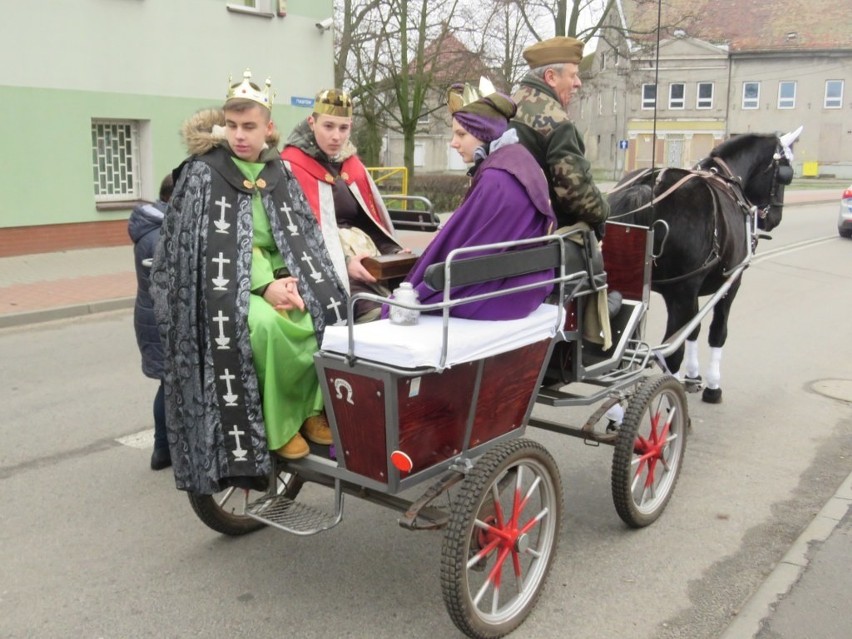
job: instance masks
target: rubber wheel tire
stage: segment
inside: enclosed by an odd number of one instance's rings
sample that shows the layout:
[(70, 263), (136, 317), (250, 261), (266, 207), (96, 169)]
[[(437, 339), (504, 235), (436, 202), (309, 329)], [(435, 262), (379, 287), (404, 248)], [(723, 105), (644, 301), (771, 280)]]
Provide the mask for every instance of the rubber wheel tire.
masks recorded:
[(517, 439), (496, 446), (483, 455), (462, 483), (454, 503), (442, 546), (441, 579), (444, 602), (454, 624), (467, 636), (482, 639), (501, 637), (515, 630), (533, 609), (541, 593), (554, 560), (559, 539), (563, 506), (562, 485), (557, 465), (546, 449), (538, 443), (527, 439)]
[(612, 494), (616, 510), (623, 521), (632, 528), (641, 528), (653, 523), (661, 515), (672, 495), (680, 472), (685, 451), (689, 421), (687, 400), (682, 383), (669, 374), (649, 378), (642, 382), (630, 401), (616, 440), (611, 477)]
[[(263, 528), (265, 524), (244, 514), (245, 505), (262, 494), (252, 491), (245, 495), (246, 490), (232, 487), (213, 495), (205, 495), (189, 492), (188, 497), (194, 512), (203, 523), (213, 530), (222, 534), (230, 536), (241, 536)], [(298, 475), (287, 473), (281, 473), (278, 477), (277, 491), (291, 499), (295, 499), (305, 482)]]

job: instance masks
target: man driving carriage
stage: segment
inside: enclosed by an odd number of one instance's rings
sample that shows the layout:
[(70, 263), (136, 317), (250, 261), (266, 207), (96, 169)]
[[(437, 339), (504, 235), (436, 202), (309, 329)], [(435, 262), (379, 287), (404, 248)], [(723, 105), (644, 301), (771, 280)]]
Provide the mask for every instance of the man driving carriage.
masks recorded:
[(574, 38), (558, 36), (537, 43), (524, 50), (523, 55), (530, 67), (513, 99), (519, 107), (510, 125), (517, 130), (520, 141), (534, 156), (547, 175), (550, 188), (551, 202), (560, 228), (582, 222), (589, 224), (600, 238), (603, 233), (603, 226), (609, 214), (609, 205), (595, 184), (589, 163), (585, 156), (585, 144), (582, 136), (566, 112), (574, 93), (580, 88), (579, 65), (582, 59), (584, 43)]

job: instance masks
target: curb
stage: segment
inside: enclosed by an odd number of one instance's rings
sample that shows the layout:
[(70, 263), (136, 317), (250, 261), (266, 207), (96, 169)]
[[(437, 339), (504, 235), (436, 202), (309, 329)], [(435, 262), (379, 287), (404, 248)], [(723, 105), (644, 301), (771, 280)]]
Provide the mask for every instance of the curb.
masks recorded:
[(852, 504), (852, 473), (850, 473), (837, 490), (793, 544), (788, 551), (760, 586), (745, 603), (735, 619), (718, 639), (741, 639), (753, 637), (760, 631), (763, 621), (771, 615), (780, 599), (791, 591), (809, 565), (811, 559), (809, 555), (813, 549), (811, 545), (815, 542), (824, 542), (838, 526)]
[(5, 328), (71, 318), (92, 314), (117, 310), (122, 310), (133, 307), (135, 303), (135, 296), (99, 301), (54, 308), (36, 310), (4, 315), (0, 315), (0, 328)]

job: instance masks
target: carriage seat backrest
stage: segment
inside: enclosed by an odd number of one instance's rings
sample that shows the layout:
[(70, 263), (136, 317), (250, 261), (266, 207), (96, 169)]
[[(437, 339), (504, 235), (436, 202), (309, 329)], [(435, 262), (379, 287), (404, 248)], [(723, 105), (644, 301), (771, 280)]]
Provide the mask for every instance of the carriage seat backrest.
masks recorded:
[[(450, 265), (450, 278), (453, 287), (464, 286), (529, 274), (559, 268), (562, 262), (562, 257), (559, 242), (550, 242), (545, 245), (506, 251), (501, 253), (453, 260)], [(574, 234), (583, 241), (576, 242), (569, 239), (564, 242), (565, 250), (564, 260), (566, 276), (576, 274), (577, 278), (587, 275), (589, 280), (588, 290), (596, 289), (606, 284), (607, 275), (604, 270), (604, 259), (591, 232), (583, 232), (583, 235)], [(446, 284), (446, 271), (444, 261), (427, 267), (423, 280), (433, 290), (442, 290)]]
[(603, 242), (603, 260), (606, 270), (609, 289), (620, 293), (625, 300), (646, 301), (649, 293), (651, 270), (650, 260), (652, 233), (647, 227), (620, 223), (607, 222), (605, 236)]
[(434, 211), (432, 203), (426, 198), (418, 196), (394, 195), (383, 196), (392, 223), (396, 231), (411, 231), (432, 232), (437, 231), (440, 225), (440, 219)]

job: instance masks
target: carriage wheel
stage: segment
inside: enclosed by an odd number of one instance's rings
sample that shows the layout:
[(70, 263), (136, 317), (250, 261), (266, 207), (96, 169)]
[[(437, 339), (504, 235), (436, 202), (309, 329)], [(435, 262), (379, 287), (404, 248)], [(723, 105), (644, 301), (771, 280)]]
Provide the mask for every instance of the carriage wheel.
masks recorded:
[(631, 399), (618, 435), (613, 460), (611, 480), (612, 492), (616, 510), (625, 523), (634, 528), (644, 527), (654, 522), (662, 513), (671, 497), (680, 472), (686, 445), (686, 435), (689, 422), (686, 397), (681, 383), (673, 377), (667, 375), (646, 379)]
[[(189, 492), (188, 497), (194, 512), (202, 522), (215, 531), (228, 536), (239, 536), (254, 532), (266, 525), (244, 513), (246, 504), (261, 496), (263, 493), (232, 487), (213, 495), (205, 495)], [(304, 484), (304, 480), (295, 474), (281, 472), (278, 476), (276, 490), (291, 499), (295, 499)]]
[(485, 639), (506, 635), (520, 625), (535, 605), (554, 559), (559, 536), (563, 502), (561, 481), (556, 463), (544, 447), (530, 440), (518, 439), (497, 446), (486, 453), (467, 476), (453, 505), (451, 519), (445, 534), (442, 550), (441, 577), (444, 601), (450, 616), (457, 627), (468, 636)]

